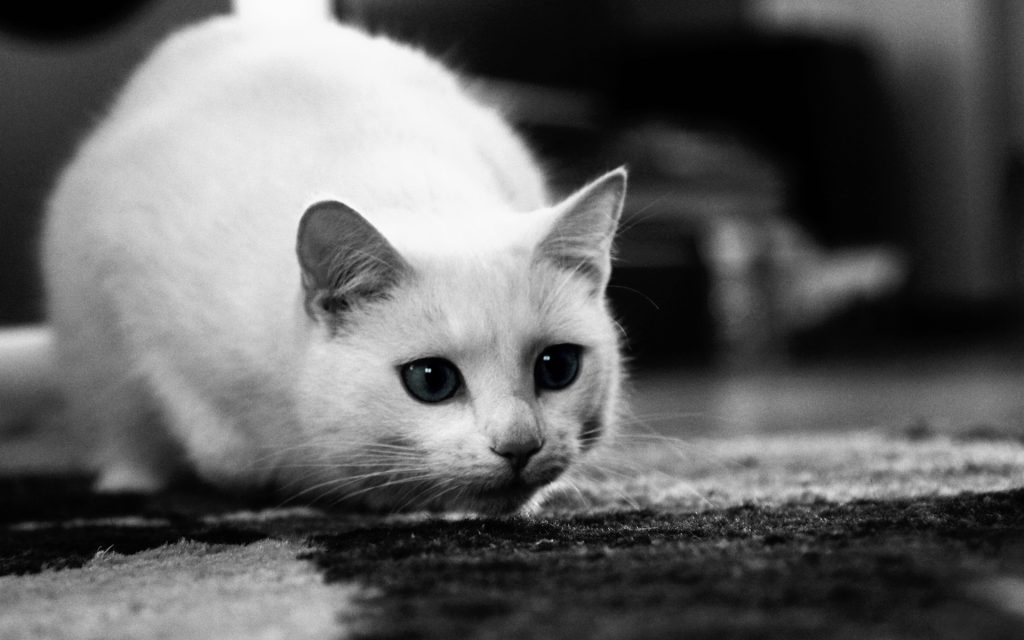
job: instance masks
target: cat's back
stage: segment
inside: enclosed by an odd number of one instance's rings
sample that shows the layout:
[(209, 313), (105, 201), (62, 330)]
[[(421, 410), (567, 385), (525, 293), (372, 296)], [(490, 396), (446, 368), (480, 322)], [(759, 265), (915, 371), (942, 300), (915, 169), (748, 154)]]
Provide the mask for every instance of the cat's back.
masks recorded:
[(85, 176), (94, 186), (151, 180), (156, 191), (189, 190), (198, 199), (209, 186), (221, 198), (226, 184), (233, 185), (232, 196), (275, 199), (274, 184), (294, 197), (281, 207), (315, 194), (329, 194), (361, 205), (370, 214), (397, 209), (431, 213), (455, 202), (481, 209), (508, 208), (527, 211), (546, 204), (547, 195), (542, 175), (527, 149), (497, 111), (476, 101), (452, 72), (420, 50), (334, 22), (299, 21), (276, 24), (236, 17), (219, 17), (180, 31), (163, 43), (135, 73), (101, 125), (79, 151), (79, 165), (103, 167), (108, 178)]
[(354, 205), (399, 244), (409, 217), (446, 216), (456, 208), (481, 212), (528, 210), (547, 204), (543, 178), (527, 150), (497, 112), (474, 101), (445, 67), (417, 50), (331, 22), (270, 24), (236, 17), (214, 18), (170, 36), (136, 71), (96, 131), (81, 146), (52, 195), (42, 248), (52, 314), (98, 318), (96, 295), (112, 298), (109, 303), (145, 344), (167, 337), (249, 350), (258, 359), (261, 344), (269, 345), (292, 321), (300, 278), (295, 255), (296, 228), (301, 214), (313, 200), (328, 196)]
[[(203, 120), (234, 119), (263, 115), (276, 118), (290, 115), (292, 120), (311, 117), (314, 123), (323, 125), (329, 112), (361, 117), (333, 118), (331, 124), (363, 122), (378, 112), (382, 121), (394, 113), (398, 98), (416, 96), (424, 109), (430, 109), (434, 100), (452, 99), (460, 92), (454, 76), (428, 56), (412, 48), (342, 24), (307, 20), (277, 24), (240, 17), (217, 17), (176, 32), (161, 44), (134, 74), (111, 111), (107, 129), (136, 124), (144, 127), (147, 119), (172, 119), (176, 116), (184, 123), (200, 114)], [(401, 123), (392, 117), (388, 121), (391, 128)]]
[[(333, 22), (299, 21), (276, 24), (237, 17), (218, 17), (171, 35), (135, 72), (99, 127), (82, 145), (51, 196), (50, 228), (95, 229), (100, 239), (131, 232), (167, 242), (186, 242), (186, 253), (197, 253), (207, 238), (216, 249), (235, 242), (241, 252), (275, 254), (293, 264), (293, 243), (297, 219), (314, 198), (331, 197), (353, 204), (384, 231), (399, 234), (408, 217), (444, 216), (456, 211), (528, 211), (548, 204), (543, 176), (526, 147), (496, 110), (478, 103), (448, 69), (419, 50)], [(236, 225), (241, 214), (251, 225), (244, 233), (217, 238), (217, 232)]]

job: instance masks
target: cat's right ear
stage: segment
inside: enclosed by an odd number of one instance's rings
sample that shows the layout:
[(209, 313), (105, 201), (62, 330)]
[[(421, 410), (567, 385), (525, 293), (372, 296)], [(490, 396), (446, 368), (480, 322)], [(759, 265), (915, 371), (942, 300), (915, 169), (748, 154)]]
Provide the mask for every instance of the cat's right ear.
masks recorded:
[(353, 209), (337, 201), (323, 201), (309, 206), (298, 226), (297, 253), (302, 272), (306, 311), (313, 318), (336, 314), (349, 308), (354, 302), (382, 297), (412, 270), (407, 262), (378, 230)]
[(551, 263), (587, 278), (593, 283), (595, 292), (602, 292), (610, 277), (612, 241), (622, 212), (626, 189), (627, 173), (624, 166), (603, 175), (575, 193), (557, 206), (558, 216), (553, 227), (539, 246), (539, 255)]

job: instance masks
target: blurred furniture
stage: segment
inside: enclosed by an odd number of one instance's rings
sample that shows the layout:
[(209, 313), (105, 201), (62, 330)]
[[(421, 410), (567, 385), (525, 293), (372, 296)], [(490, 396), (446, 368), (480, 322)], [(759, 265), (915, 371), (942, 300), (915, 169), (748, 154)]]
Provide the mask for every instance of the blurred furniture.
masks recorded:
[(553, 172), (556, 187), (564, 191), (623, 161), (631, 168), (631, 190), (619, 243), (619, 263), (609, 292), (629, 336), (630, 352), (643, 362), (697, 360), (720, 356), (756, 359), (784, 350), (788, 333), (814, 324), (859, 296), (887, 292), (901, 282), (904, 205), (900, 184), (902, 161), (871, 58), (857, 42), (759, 31), (747, 22), (746, 2), (593, 2), (589, 0), (503, 2), (391, 0), (339, 0), (340, 16), (451, 58), (512, 114)]
[[(629, 332), (631, 353), (643, 361), (707, 360), (725, 343), (771, 346), (779, 341), (791, 301), (777, 292), (792, 290), (793, 268), (772, 267), (788, 246), (845, 250), (856, 245), (904, 244), (900, 152), (893, 143), (887, 113), (870, 57), (856, 41), (763, 32), (750, 27), (748, 2), (737, 0), (563, 0), (336, 0), (339, 17), (420, 44), (481, 83), (482, 91), (504, 104), (550, 168), (556, 190), (565, 191), (620, 163), (630, 164), (632, 182), (611, 296)], [(228, 12), (228, 0), (205, 0), (187, 3), (153, 0), (114, 30), (69, 34), (59, 41), (0, 34), (0, 81), (6, 93), (0, 104), (0, 200), (5, 204), (0, 229), (0, 323), (28, 322), (41, 317), (41, 298), (34, 246), (46, 193), (77, 141), (99, 116), (128, 72), (168, 30), (211, 14)], [(727, 282), (741, 283), (746, 296), (724, 293)], [(745, 317), (738, 309), (762, 309)]]

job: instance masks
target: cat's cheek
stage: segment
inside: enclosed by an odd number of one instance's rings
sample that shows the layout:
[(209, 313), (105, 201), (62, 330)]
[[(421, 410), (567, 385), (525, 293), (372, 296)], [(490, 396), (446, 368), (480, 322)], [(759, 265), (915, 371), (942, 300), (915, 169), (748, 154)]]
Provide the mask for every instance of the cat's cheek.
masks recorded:
[(531, 486), (541, 486), (563, 472), (560, 467), (552, 468), (551, 459), (561, 462), (565, 457), (564, 444), (559, 437), (528, 463), (519, 478), (505, 459), (493, 452), (491, 436), (478, 424), (473, 411), (468, 405), (453, 403), (451, 407), (438, 411), (429, 411), (429, 417), (420, 418), (421, 444), (429, 467), (442, 484), (459, 489), (452, 492), (467, 495), (484, 495), (493, 490), (500, 492), (508, 485), (520, 480)]
[(469, 476), (479, 473), (484, 466), (485, 454), (491, 455), (486, 437), (477, 427), (473, 411), (466, 403), (456, 400), (440, 405), (427, 405), (420, 403), (406, 407), (409, 432), (407, 436), (419, 444), (432, 471), (443, 478)]
[[(403, 436), (405, 419), (404, 403), (408, 398), (390, 366), (367, 354), (367, 350), (356, 345), (325, 342), (311, 345), (296, 384), (295, 394), (299, 439), (308, 442), (346, 442), (355, 451), (361, 444), (371, 444), (380, 440)], [(339, 445), (340, 453), (345, 450)]]
[(545, 394), (541, 399), (540, 406), (546, 426), (548, 442), (553, 445), (558, 444), (560, 454), (569, 459), (565, 466), (569, 466), (579, 457), (587, 452), (603, 435), (605, 422), (604, 413), (606, 386), (600, 376), (583, 376), (574, 387), (564, 391)]
[(622, 397), (621, 389), (623, 373), (622, 357), (614, 340), (610, 340), (600, 349), (598, 366), (591, 373), (585, 393), (581, 397), (582, 405), (578, 408), (579, 429), (577, 434), (584, 455), (606, 443), (614, 434), (621, 409)]

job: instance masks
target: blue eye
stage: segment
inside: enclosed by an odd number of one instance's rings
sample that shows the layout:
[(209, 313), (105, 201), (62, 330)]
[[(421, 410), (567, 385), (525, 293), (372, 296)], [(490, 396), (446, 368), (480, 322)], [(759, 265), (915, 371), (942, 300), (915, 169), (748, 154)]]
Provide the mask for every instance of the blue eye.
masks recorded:
[(451, 398), (458, 390), (460, 386), (460, 375), (458, 369), (447, 359), (432, 357), (417, 360), (401, 366), (400, 373), (404, 385), (407, 391), (413, 398), (426, 403), (437, 403)]
[(574, 344), (559, 344), (550, 346), (543, 350), (536, 360), (534, 373), (535, 383), (539, 389), (558, 390), (568, 387), (575, 381), (580, 368), (582, 347)]

